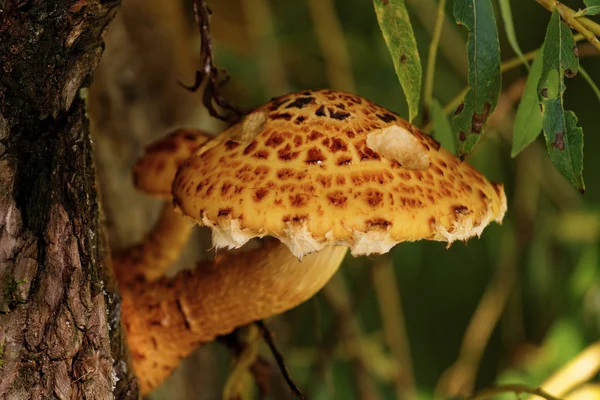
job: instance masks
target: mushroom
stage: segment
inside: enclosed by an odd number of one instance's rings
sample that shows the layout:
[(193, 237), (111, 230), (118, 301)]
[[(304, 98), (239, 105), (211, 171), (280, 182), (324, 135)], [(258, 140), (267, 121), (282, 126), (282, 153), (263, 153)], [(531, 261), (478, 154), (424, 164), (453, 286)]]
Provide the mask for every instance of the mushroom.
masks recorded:
[(333, 90), (312, 90), (278, 97), (247, 115), (245, 119), (208, 141), (179, 167), (173, 186), (173, 201), (178, 211), (211, 228), (214, 248), (238, 248), (254, 237), (273, 236), (263, 246), (238, 253), (220, 252), (214, 261), (201, 263), (196, 269), (151, 282), (135, 281), (123, 286), (123, 320), (142, 392), (147, 393), (162, 381), (180, 361), (200, 344), (248, 323), (282, 313), (307, 300), (323, 287), (340, 266), (348, 247), (354, 256), (385, 253), (398, 243), (423, 239), (452, 242), (481, 234), (485, 226), (492, 221), (501, 222), (506, 210), (506, 199), (502, 185), (488, 181), (483, 175), (445, 150), (433, 139), (391, 112), (361, 97)]
[(193, 225), (188, 219), (174, 212), (171, 202), (171, 186), (178, 167), (181, 163), (192, 155), (194, 151), (208, 140), (209, 136), (202, 131), (191, 129), (178, 129), (159, 141), (147, 147), (143, 156), (133, 167), (134, 183), (137, 189), (149, 195), (167, 200), (164, 205), (158, 220), (151, 231), (141, 243), (115, 254), (113, 258), (114, 271), (121, 283), (140, 277), (148, 280), (152, 280), (162, 276), (165, 271), (178, 258), (190, 235)]
[(211, 140), (179, 168), (173, 187), (174, 203), (180, 212), (211, 228), (215, 248), (238, 248), (254, 237), (273, 236), (286, 245), (296, 258), (333, 246), (348, 246), (354, 256), (385, 253), (400, 242), (425, 239), (452, 242), (478, 236), (491, 221), (501, 222), (506, 210), (506, 199), (502, 185), (491, 182), (466, 162), (462, 162), (417, 128), (386, 109), (358, 96), (334, 90), (311, 90), (279, 97), (253, 111), (245, 119)]

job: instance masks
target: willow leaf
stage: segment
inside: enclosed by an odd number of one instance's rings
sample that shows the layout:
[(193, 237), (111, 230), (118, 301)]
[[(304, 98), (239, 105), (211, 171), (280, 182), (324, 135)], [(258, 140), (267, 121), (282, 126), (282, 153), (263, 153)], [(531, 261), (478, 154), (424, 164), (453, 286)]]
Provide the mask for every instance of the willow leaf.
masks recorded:
[(510, 2), (510, 0), (499, 0), (499, 2), (502, 18), (504, 22), (505, 29), (508, 41), (511, 47), (515, 53), (521, 60), (524, 65), (529, 69), (529, 64), (522, 51), (518, 43), (514, 26)]
[(600, 5), (595, 5), (597, 6), (591, 6), (581, 10), (575, 13), (575, 17), (588, 16), (592, 16), (600, 14)]
[(373, 0), (373, 2), (380, 28), (394, 64), (395, 70), (406, 97), (409, 109), (409, 119), (412, 121), (418, 114), (421, 89), (422, 75), (421, 63), (414, 34), (404, 0)]
[(583, 129), (577, 126), (577, 118), (572, 111), (565, 111), (559, 98), (546, 100), (545, 105), (543, 123), (548, 153), (552, 162), (560, 173), (566, 178), (569, 183), (582, 193), (586, 190), (583, 178)]
[(455, 154), (455, 148), (451, 125), (441, 104), (435, 99), (433, 99), (430, 107), (433, 125), (433, 136), (441, 145), (451, 153)]
[(575, 49), (576, 45), (571, 30), (561, 19), (558, 11), (554, 11), (548, 25), (543, 48), (543, 61), (541, 75), (538, 85), (538, 97), (543, 109), (543, 129), (548, 152), (551, 160), (557, 169), (575, 188), (581, 192), (585, 190), (583, 178), (583, 130), (577, 126), (577, 118), (573, 112), (565, 110), (563, 96), (565, 90), (564, 77), (573, 77), (578, 71), (579, 63)]
[(514, 129), (511, 156), (514, 157), (535, 140), (542, 131), (542, 115), (539, 103), (537, 89), (542, 70), (543, 52), (543, 48), (535, 58), (526, 81), (526, 85), (517, 110), (514, 123)]
[(459, 157), (464, 158), (479, 141), (483, 133), (487, 119), (495, 109), (501, 88), (501, 69), (499, 41), (495, 18), (490, 0), (455, 0), (453, 12), (457, 24), (466, 26), (470, 32), (467, 47), (467, 53), (469, 61), (469, 74), (468, 79), (470, 88), (461, 104), (456, 111), (452, 120), (453, 130), (458, 149)]

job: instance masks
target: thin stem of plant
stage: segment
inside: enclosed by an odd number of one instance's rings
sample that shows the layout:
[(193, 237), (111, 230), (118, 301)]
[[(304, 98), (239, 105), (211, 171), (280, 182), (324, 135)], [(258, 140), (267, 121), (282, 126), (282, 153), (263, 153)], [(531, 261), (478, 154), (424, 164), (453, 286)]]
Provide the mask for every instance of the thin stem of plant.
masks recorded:
[[(321, 292), (335, 316), (338, 337), (348, 343), (353, 343), (357, 345), (363, 342), (364, 334), (359, 318), (353, 311), (349, 293), (344, 278), (341, 274), (335, 274)], [(369, 372), (367, 360), (369, 355), (361, 344), (351, 362), (357, 391), (360, 399), (377, 399), (379, 398), (374, 380)], [(346, 352), (349, 352), (350, 345)]]
[(293, 394), (300, 400), (306, 400), (306, 397), (304, 395), (296, 385), (292, 379), (286, 367), (284, 359), (282, 355), (277, 348), (275, 344), (271, 333), (267, 327), (262, 320), (254, 322), (259, 329), (265, 342), (268, 346), (275, 359), (276, 362), (285, 380)]
[(517, 252), (517, 245), (514, 230), (508, 227), (507, 231), (514, 234), (506, 235), (502, 244), (496, 275), (486, 289), (473, 315), (464, 335), (458, 358), (454, 364), (443, 373), (435, 391), (439, 394), (454, 396), (472, 392), (481, 360), (490, 338), (503, 312), (517, 276), (516, 266)]
[(600, 370), (600, 341), (597, 341), (585, 349), (558, 371), (551, 375), (541, 386), (547, 390), (560, 395), (564, 395), (579, 385), (593, 378)]
[[(219, 71), (214, 64), (213, 50), (212, 43), (210, 25), (210, 10), (207, 5), (205, 0), (194, 0), (193, 5), (195, 21), (199, 29), (201, 42), (200, 56), (201, 62), (201, 70), (196, 71), (195, 81), (193, 85), (187, 86), (180, 82), (183, 87), (193, 92), (199, 89), (205, 84), (203, 91), (203, 100), (204, 104), (211, 116), (217, 118), (230, 124), (237, 122), (244, 116), (244, 111), (221, 95), (219, 91), (222, 85), (228, 81), (228, 77), (222, 78), (219, 77)], [(215, 104), (225, 112), (223, 113), (215, 107)]]
[(589, 74), (587, 72), (582, 66), (579, 66), (579, 72), (584, 79), (585, 79), (592, 89), (594, 93), (598, 99), (599, 102), (600, 100), (600, 90)]
[(269, 1), (263, 0), (245, 0), (241, 2), (241, 7), (248, 26), (247, 30), (251, 39), (257, 61), (261, 83), (261, 85), (268, 96), (273, 97), (289, 92), (289, 85), (286, 78), (284, 63), (281, 56), (280, 47), (278, 41), (278, 36), (275, 31), (273, 13), (272, 7)]
[(600, 36), (600, 25), (591, 20), (586, 17), (575, 17), (576, 12), (563, 4), (555, 0), (535, 0), (548, 10), (552, 12), (556, 9), (564, 20), (574, 29), (580, 33), (600, 52), (600, 41), (597, 36)]
[(379, 306), (384, 332), (385, 339), (390, 350), (395, 359), (400, 363), (401, 369), (401, 373), (396, 380), (396, 397), (399, 399), (418, 399), (417, 395), (413, 370), (409, 339), (406, 331), (406, 327), (402, 305), (401, 296), (392, 260), (388, 256), (383, 256), (375, 264), (372, 270), (374, 287)]
[(509, 384), (507, 385), (501, 385), (487, 388), (481, 391), (470, 397), (466, 398), (466, 400), (482, 400), (490, 398), (494, 395), (511, 392), (515, 393), (517, 396), (521, 394), (532, 394), (543, 398), (547, 400), (562, 400), (546, 392), (540, 388), (535, 388), (524, 385), (516, 384)]
[[(450, 15), (444, 17), (441, 28), (444, 34), (440, 37), (439, 50), (449, 64), (454, 70), (456, 74), (461, 80), (466, 81), (468, 72), (468, 62), (465, 51), (466, 46), (466, 42), (464, 37), (459, 30), (452, 16)], [(432, 36), (435, 28), (434, 19), (438, 17), (430, 11), (436, 8), (436, 0), (406, 0), (407, 6), (411, 8), (411, 20), (413, 15)]]
[(433, 95), (433, 91), (435, 74), (435, 68), (438, 49), (443, 25), (445, 18), (445, 8), (446, 0), (439, 0), (437, 12), (437, 16), (429, 48), (429, 52), (426, 73), (424, 89), (424, 116), (428, 115)]
[(314, 26), (315, 35), (325, 62), (326, 73), (328, 81), (332, 88), (343, 90), (354, 93), (355, 91), (355, 84), (353, 76), (352, 65), (345, 38), (342, 25), (336, 12), (335, 5), (332, 0), (308, 0), (308, 5)]
[(569, 25), (580, 33), (600, 52), (600, 42), (596, 36), (595, 33), (587, 29), (583, 24), (583, 19), (580, 21), (574, 17), (574, 11), (558, 2), (556, 5), (558, 11), (560, 15)]

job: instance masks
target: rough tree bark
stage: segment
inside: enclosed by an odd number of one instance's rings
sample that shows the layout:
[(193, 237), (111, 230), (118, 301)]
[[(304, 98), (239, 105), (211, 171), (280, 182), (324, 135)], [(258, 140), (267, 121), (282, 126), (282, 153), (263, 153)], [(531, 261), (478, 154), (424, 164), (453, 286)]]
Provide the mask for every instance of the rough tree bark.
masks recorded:
[(120, 334), (117, 297), (107, 278), (97, 200), (88, 121), (79, 89), (88, 85), (103, 48), (101, 36), (116, 10), (119, 0), (75, 0), (53, 1), (29, 0), (0, 0), (0, 399), (39, 398), (82, 399), (137, 398), (136, 384), (127, 371)]

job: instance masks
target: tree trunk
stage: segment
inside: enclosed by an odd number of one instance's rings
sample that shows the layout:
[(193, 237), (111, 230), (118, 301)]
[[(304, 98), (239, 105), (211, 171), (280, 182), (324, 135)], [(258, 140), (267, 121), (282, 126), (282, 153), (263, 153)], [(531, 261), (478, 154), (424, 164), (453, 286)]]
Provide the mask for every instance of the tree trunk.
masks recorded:
[(45, 398), (74, 399), (137, 398), (137, 387), (127, 367), (119, 324), (118, 301), (104, 257), (103, 231), (100, 226), (88, 120), (79, 89), (90, 83), (92, 72), (100, 58), (103, 47), (101, 36), (115, 12), (119, 0), (66, 0), (62, 1), (0, 0), (0, 313), (0, 399)]

